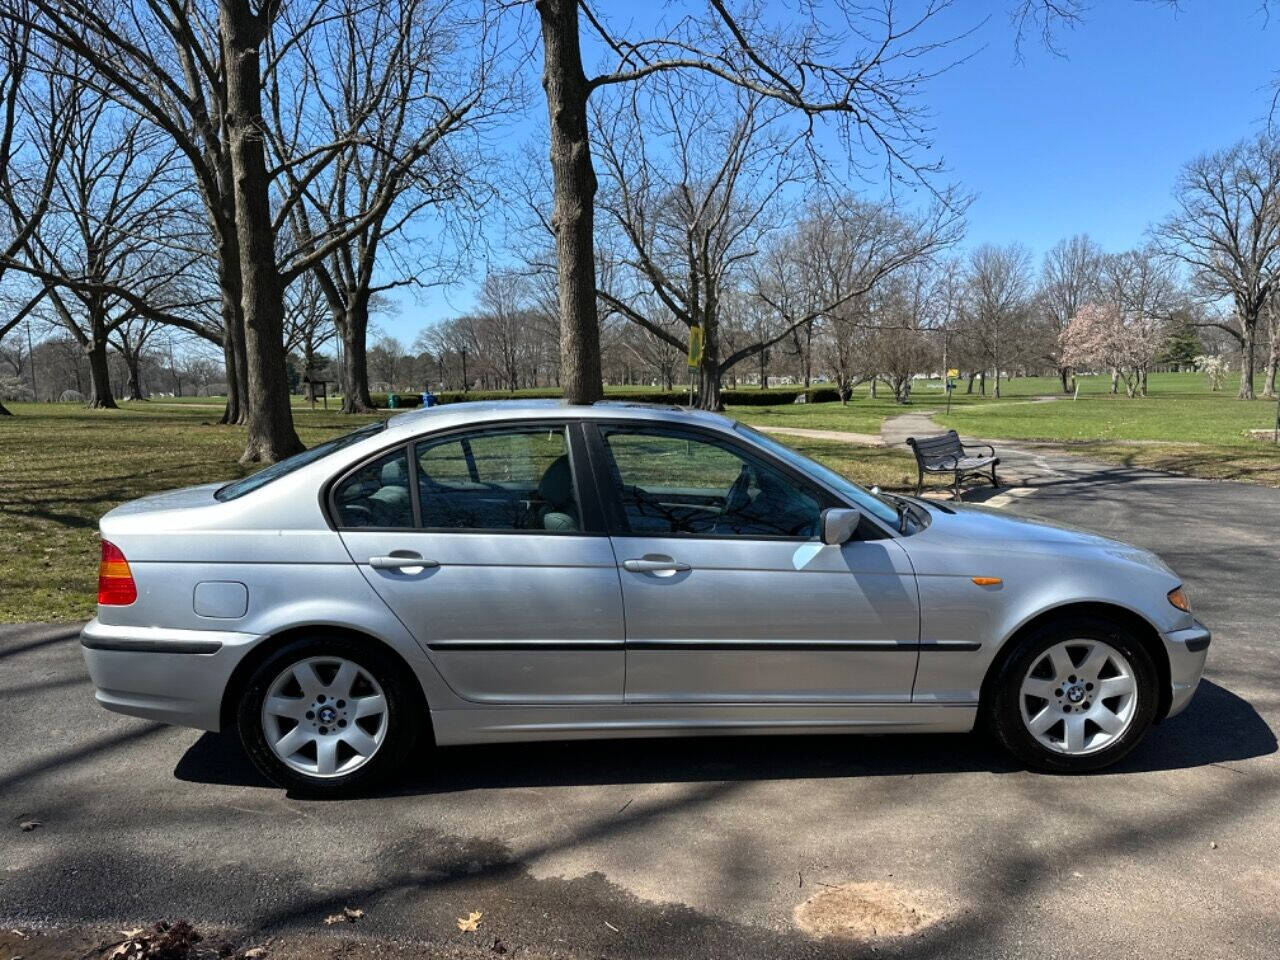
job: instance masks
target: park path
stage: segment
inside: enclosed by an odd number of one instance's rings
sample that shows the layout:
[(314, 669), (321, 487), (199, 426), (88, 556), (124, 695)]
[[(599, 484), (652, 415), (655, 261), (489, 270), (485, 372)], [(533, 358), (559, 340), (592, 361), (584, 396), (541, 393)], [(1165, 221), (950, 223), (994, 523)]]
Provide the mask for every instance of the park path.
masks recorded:
[(819, 429), (770, 426), (754, 426), (754, 429), (773, 434), (794, 436), (813, 439), (824, 439), (863, 445), (883, 445), (884, 441), (880, 435), (854, 432)]

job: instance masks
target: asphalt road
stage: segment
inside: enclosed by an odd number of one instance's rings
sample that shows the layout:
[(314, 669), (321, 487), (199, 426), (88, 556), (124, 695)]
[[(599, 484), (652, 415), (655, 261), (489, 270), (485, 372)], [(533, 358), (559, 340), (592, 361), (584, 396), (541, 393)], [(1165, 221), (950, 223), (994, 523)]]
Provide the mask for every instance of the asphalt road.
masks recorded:
[[(1162, 724), (1120, 768), (1087, 778), (1046, 777), (1018, 770), (980, 736), (778, 738), (461, 748), (429, 753), (394, 794), (326, 804), (293, 799), (257, 780), (233, 737), (171, 729), (102, 712), (91, 699), (73, 626), (0, 627), (0, 926), (146, 922), (166, 917), (235, 928), (249, 941), (288, 931), (421, 941), (430, 955), (488, 955), (496, 936), (518, 956), (629, 957), (1069, 956), (1275, 957), (1280, 947), (1280, 650), (1277, 574), (1280, 489), (1187, 480), (1015, 452), (1006, 471), (1035, 492), (1012, 500), (1007, 510), (1061, 519), (1156, 549), (1185, 577), (1197, 612), (1215, 631), (1205, 682), (1186, 714)], [(851, 945), (813, 939), (796, 930), (794, 910), (807, 897), (845, 883), (871, 883), (909, 893), (942, 920), (905, 939)], [(359, 924), (326, 929), (321, 919), (346, 905), (366, 911)], [(478, 933), (459, 932), (455, 918), (482, 911)]]

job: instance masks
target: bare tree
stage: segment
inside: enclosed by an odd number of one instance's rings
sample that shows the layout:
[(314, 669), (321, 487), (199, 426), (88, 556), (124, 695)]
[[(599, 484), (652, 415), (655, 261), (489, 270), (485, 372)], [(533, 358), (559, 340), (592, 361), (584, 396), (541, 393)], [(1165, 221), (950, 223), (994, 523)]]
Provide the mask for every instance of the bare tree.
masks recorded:
[[(698, 386), (698, 404), (706, 409), (719, 409), (722, 376), (728, 368), (721, 347), (721, 312), (728, 289), (781, 223), (780, 202), (786, 188), (801, 178), (804, 167), (790, 150), (795, 138), (777, 124), (780, 108), (756, 94), (743, 90), (721, 97), (715, 87), (675, 74), (655, 79), (650, 97), (641, 98), (636, 91), (620, 101), (612, 115), (598, 114), (598, 151), (608, 178), (599, 203), (608, 216), (608, 228), (620, 234), (619, 260), (605, 276), (613, 289), (601, 288), (598, 296), (608, 308), (680, 349), (688, 337), (673, 334), (662, 322), (669, 313), (687, 328), (701, 327), (704, 346)], [(638, 282), (655, 295), (646, 301), (629, 296), (625, 286)], [(639, 312), (646, 303), (658, 308), (653, 319)]]
[(1032, 287), (1030, 253), (1023, 245), (1014, 243), (1004, 246), (985, 244), (970, 252), (967, 263), (964, 314), (968, 332), (984, 360), (984, 368), (993, 371), (995, 396), (1000, 397), (1000, 383), (1003, 367), (1019, 358), (1029, 323)]
[[(842, 2), (806, 5), (777, 19), (763, 5), (711, 0), (702, 14), (689, 13), (672, 21), (659, 19), (648, 36), (641, 25), (620, 31), (584, 0), (536, 0), (544, 52), (543, 81), (550, 125), (550, 159), (553, 176), (553, 210), (551, 222), (556, 241), (563, 382), (567, 400), (589, 403), (602, 395), (594, 253), (594, 208), (597, 185), (589, 131), (588, 102), (595, 91), (618, 84), (637, 83), (664, 73), (690, 70), (780, 104), (804, 118), (807, 133), (819, 117), (835, 118), (835, 131), (849, 155), (882, 157), (896, 171), (922, 175), (929, 166), (915, 160), (916, 149), (928, 140), (922, 116), (911, 98), (931, 75), (928, 56), (943, 45), (917, 39), (923, 25), (948, 5), (947, 0), (930, 0), (919, 15), (901, 23), (892, 0), (875, 9)], [(609, 65), (589, 78), (584, 70), (581, 33), (582, 29), (607, 52)]]
[(770, 346), (813, 323), (829, 323), (828, 357), (837, 360), (837, 383), (845, 399), (857, 380), (876, 373), (868, 355), (871, 333), (880, 328), (911, 329), (898, 318), (892, 321), (872, 318), (867, 297), (886, 279), (914, 264), (927, 262), (959, 240), (963, 232), (963, 214), (969, 199), (951, 193), (922, 214), (906, 214), (885, 203), (874, 203), (848, 194), (835, 194), (811, 205), (803, 220), (763, 260), (753, 279), (754, 294), (781, 318), (770, 336), (745, 347), (725, 361), (729, 364)]
[[(141, 317), (134, 302), (159, 303), (172, 280), (196, 255), (175, 253), (160, 241), (181, 218), (178, 200), (186, 189), (172, 177), (174, 152), (169, 143), (144, 121), (78, 82), (52, 77), (52, 89), (65, 86), (54, 104), (42, 103), (41, 107), (60, 106), (62, 129), (42, 132), (34, 146), (42, 161), (57, 168), (48, 212), (25, 243), (25, 261), (17, 265), (37, 276), (46, 286), (47, 300), (56, 319), (86, 352), (92, 381), (89, 406), (115, 408), (108, 361), (110, 339), (120, 326)], [(111, 291), (128, 286), (132, 295), (126, 300)]]
[(1253, 399), (1257, 333), (1260, 319), (1280, 280), (1280, 140), (1263, 135), (1240, 142), (1229, 149), (1201, 156), (1183, 167), (1175, 189), (1175, 212), (1160, 225), (1155, 236), (1163, 252), (1183, 261), (1190, 269), (1193, 283), (1208, 296), (1232, 300), (1239, 330), (1220, 325), (1238, 339), (1243, 353), (1239, 398)]
[[(277, 69), (270, 76), (273, 146), (290, 191), (300, 190), (304, 202), (291, 208), (294, 234), (312, 240), (342, 233), (354, 217), (364, 221), (313, 268), (345, 348), (343, 413), (371, 410), (365, 356), (371, 299), (392, 288), (445, 282), (457, 274), (471, 245), (470, 224), (493, 189), (480, 175), (487, 167), (478, 154), (478, 138), (487, 123), (511, 105), (514, 90), (497, 74), (502, 43), (488, 21), (485, 3), (443, 4), (413, 0), (332, 0), (332, 16), (343, 28), (280, 37), (276, 42), (294, 45), (293, 70)], [(344, 143), (338, 156), (307, 184), (304, 159), (329, 143)], [(434, 231), (421, 230), (421, 221), (427, 213), (443, 214)]]
[(1062, 363), (1057, 355), (1061, 334), (1070, 320), (1087, 304), (1097, 300), (1103, 259), (1103, 250), (1086, 234), (1078, 234), (1057, 243), (1045, 254), (1037, 297), (1042, 313), (1047, 321), (1049, 335), (1048, 344), (1052, 352), (1051, 359), (1057, 367), (1063, 393), (1069, 393), (1070, 367)]
[[(351, 24), (334, 11), (336, 0), (295, 5), (249, 0), (129, 0), (106, 8), (94, 0), (6, 0), (4, 15), (26, 25), (92, 69), (91, 83), (165, 132), (191, 167), (213, 232), (228, 340), (228, 372), (236, 383), (227, 418), (244, 420), (248, 428), (244, 462), (273, 461), (303, 448), (293, 426), (283, 340), (284, 289), (382, 216), (395, 200), (395, 191), (380, 191), (367, 207), (353, 212), (335, 229), (310, 234), (291, 232), (293, 209), (304, 202), (303, 192), (362, 132), (354, 128), (298, 157), (272, 158), (264, 116), (264, 94), (276, 72), (301, 55), (301, 41), (314, 31), (344, 32)], [(395, 96), (394, 88), (381, 88), (383, 96)], [(112, 291), (128, 299), (128, 290)]]
[(938, 348), (931, 330), (933, 283), (932, 265), (925, 261), (918, 261), (906, 269), (890, 277), (868, 297), (870, 317), (873, 323), (869, 345), (869, 366), (892, 390), (895, 401), (904, 404), (908, 402), (915, 375), (929, 371), (938, 361)]
[[(38, 42), (28, 25), (16, 19), (0, 18), (0, 149), (0, 280), (7, 316), (0, 324), (0, 340), (29, 318), (48, 292), (41, 282), (32, 283), (11, 269), (15, 259), (22, 255), (48, 209), (66, 143), (67, 128), (63, 106), (66, 84), (32, 70), (32, 58), (40, 59), (41, 52), (32, 49)], [(24, 143), (41, 139), (47, 145), (43, 157), (37, 156)], [(0, 415), (11, 415), (0, 402)], [(44, 108), (31, 109), (33, 102), (43, 103)]]

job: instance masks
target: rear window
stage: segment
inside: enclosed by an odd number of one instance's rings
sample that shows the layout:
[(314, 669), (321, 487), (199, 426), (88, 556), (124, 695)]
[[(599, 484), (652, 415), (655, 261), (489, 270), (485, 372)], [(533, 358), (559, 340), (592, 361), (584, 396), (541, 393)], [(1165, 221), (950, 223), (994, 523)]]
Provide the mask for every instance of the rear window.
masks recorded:
[(386, 428), (386, 420), (364, 426), (350, 433), (318, 445), (263, 469), (252, 475), (219, 488), (214, 494), (217, 499), (223, 501), (233, 500), (270, 483), (275, 480), (376, 434)]

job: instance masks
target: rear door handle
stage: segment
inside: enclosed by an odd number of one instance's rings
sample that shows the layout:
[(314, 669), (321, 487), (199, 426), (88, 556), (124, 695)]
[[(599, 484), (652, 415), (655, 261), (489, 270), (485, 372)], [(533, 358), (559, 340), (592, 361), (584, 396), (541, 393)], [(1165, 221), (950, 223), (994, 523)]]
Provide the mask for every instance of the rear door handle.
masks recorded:
[(412, 568), (433, 568), (441, 566), (439, 561), (426, 559), (416, 554), (410, 555), (392, 555), (386, 556), (376, 556), (369, 559), (370, 568), (382, 570), (398, 570)]
[(692, 569), (691, 565), (668, 558), (645, 557), (638, 559), (628, 559), (623, 561), (623, 567), (628, 571), (638, 573), (665, 573), (686, 572)]

